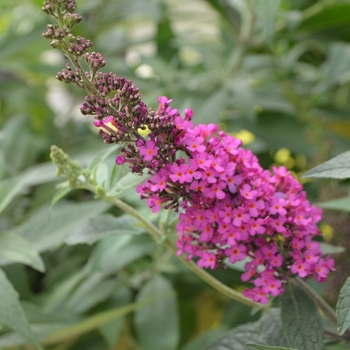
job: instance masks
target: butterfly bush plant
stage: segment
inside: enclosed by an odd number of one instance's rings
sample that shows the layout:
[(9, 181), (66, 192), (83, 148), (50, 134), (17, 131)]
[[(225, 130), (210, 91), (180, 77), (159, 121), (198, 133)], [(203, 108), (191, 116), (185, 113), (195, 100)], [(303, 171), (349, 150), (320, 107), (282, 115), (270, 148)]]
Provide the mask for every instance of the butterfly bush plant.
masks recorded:
[[(49, 24), (44, 34), (54, 48), (62, 52), (71, 62), (55, 76), (60, 81), (78, 86), (88, 93), (80, 109), (82, 114), (93, 117), (95, 126), (105, 143), (123, 145), (115, 160), (118, 167), (127, 164), (131, 173), (149, 176), (135, 188), (141, 200), (145, 200), (153, 213), (157, 213), (161, 208), (178, 213), (176, 248), (168, 238), (163, 240), (164, 245), (175, 253), (199, 276), (223, 293), (251, 306), (265, 304), (280, 295), (286, 300), (282, 314), (294, 315), (299, 325), (291, 325), (283, 331), (287, 345), (303, 349), (322, 349), (323, 325), (317, 320), (312, 348), (293, 340), (294, 336), (301, 337), (306, 326), (303, 312), (304, 304), (317, 305), (330, 320), (336, 322), (335, 313), (317, 293), (306, 284), (305, 280), (324, 282), (331, 271), (335, 269), (333, 260), (329, 255), (324, 256), (320, 247), (320, 232), (316, 224), (322, 219), (322, 210), (310, 204), (301, 184), (283, 167), (266, 170), (261, 167), (257, 158), (251, 151), (243, 148), (240, 140), (224, 132), (215, 124), (197, 124), (192, 109), (185, 109), (183, 114), (171, 106), (172, 99), (165, 96), (158, 97), (158, 108), (152, 109), (143, 102), (138, 88), (129, 80), (114, 73), (101, 70), (107, 63), (101, 53), (92, 51), (92, 41), (71, 33), (72, 28), (82, 20), (81, 16), (75, 13), (77, 0), (53, 0), (44, 2), (43, 10), (56, 20), (57, 24)], [(52, 158), (61, 172), (68, 176), (71, 187), (85, 187), (96, 193), (98, 197), (108, 200), (102, 188), (96, 185), (87, 172), (81, 171), (58, 147), (52, 147)], [(244, 262), (244, 271), (240, 278), (248, 287), (241, 294), (228, 288), (207, 273), (205, 269), (225, 269), (238, 262)], [(156, 239), (162, 235), (154, 226), (123, 201), (108, 198), (115, 204), (140, 220)], [(284, 343), (259, 345), (258, 349), (269, 349), (268, 345), (284, 345)], [(309, 317), (319, 318), (318, 312), (315, 307)]]

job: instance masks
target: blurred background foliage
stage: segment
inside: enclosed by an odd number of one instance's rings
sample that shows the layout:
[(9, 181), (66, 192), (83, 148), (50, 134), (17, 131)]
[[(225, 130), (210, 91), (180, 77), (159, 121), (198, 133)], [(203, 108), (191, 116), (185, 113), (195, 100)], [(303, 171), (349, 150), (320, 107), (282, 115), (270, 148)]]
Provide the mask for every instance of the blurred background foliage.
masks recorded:
[[(59, 182), (49, 161), (49, 146), (55, 143), (83, 165), (88, 165), (99, 152), (107, 149), (92, 126), (92, 118), (80, 115), (79, 106), (84, 100), (84, 92), (55, 80), (55, 75), (66, 63), (65, 57), (53, 49), (41, 35), (50, 19), (41, 10), (42, 0), (1, 0), (0, 8), (0, 265), (19, 295), (21, 304), (31, 328), (47, 349), (84, 349), (201, 350), (228, 328), (257, 319), (259, 314), (213, 291), (152, 240), (130, 218), (108, 204), (97, 201), (87, 191), (74, 191), (52, 208), (50, 203)], [(144, 101), (150, 106), (156, 107), (156, 97), (165, 95), (173, 99), (173, 105), (182, 111), (187, 107), (194, 109), (196, 123), (219, 123), (222, 129), (239, 137), (257, 154), (263, 166), (284, 165), (296, 175), (348, 149), (350, 138), (350, 0), (78, 0), (78, 13), (83, 14), (83, 22), (75, 28), (76, 34), (92, 40), (95, 49), (105, 55), (108, 70), (130, 79), (140, 88)], [(349, 208), (344, 206), (343, 213), (327, 212), (321, 227), (326, 239), (346, 246)], [(317, 181), (303, 180), (311, 201), (324, 201), (347, 194), (347, 182)], [(349, 264), (348, 252), (336, 256), (341, 267), (328, 285), (316, 286), (333, 304), (339, 287), (347, 276)], [(10, 321), (0, 331), (0, 349), (31, 349), (27, 339), (12, 331)], [(238, 290), (244, 289), (237, 268), (213, 273), (218, 279)], [(131, 190), (123, 198), (149, 216), (149, 211)], [(114, 153), (97, 170), (95, 176), (104, 179), (113, 163)], [(154, 221), (162, 223), (163, 215), (154, 216)]]

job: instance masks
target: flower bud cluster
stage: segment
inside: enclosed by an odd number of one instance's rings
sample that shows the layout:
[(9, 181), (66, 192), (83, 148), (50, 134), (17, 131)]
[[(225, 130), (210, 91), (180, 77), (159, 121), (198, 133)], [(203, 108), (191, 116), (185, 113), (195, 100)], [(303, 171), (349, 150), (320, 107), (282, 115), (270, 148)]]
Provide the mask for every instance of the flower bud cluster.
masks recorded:
[(86, 53), (84, 54), (84, 58), (86, 62), (90, 68), (93, 72), (97, 72), (98, 70), (102, 68), (106, 65), (106, 61), (102, 55), (103, 54), (93, 52), (91, 53)]
[(77, 4), (77, 0), (52, 0), (48, 1), (44, 1), (43, 5), (42, 10), (49, 15), (56, 18), (59, 12), (64, 14), (67, 13), (71, 13), (75, 11), (76, 9)]
[(80, 70), (76, 70), (74, 73), (73, 71), (70, 64), (66, 64), (66, 69), (64, 69), (61, 71), (57, 73), (56, 78), (57, 79), (66, 83), (74, 83), (83, 88), (84, 86), (81, 76), (81, 74)]
[(67, 34), (67, 40), (69, 44), (68, 52), (72, 54), (77, 57), (81, 56), (86, 53), (88, 49), (92, 46), (92, 42), (89, 40), (84, 39), (83, 37), (79, 36), (76, 37), (71, 34)]
[(68, 32), (70, 31), (61, 29), (58, 25), (48, 24), (47, 27), (47, 31), (44, 32), (43, 35), (46, 38), (52, 40), (60, 40), (62, 39), (70, 33)]
[[(83, 113), (96, 114), (99, 119), (93, 124), (100, 128), (100, 133), (106, 143), (127, 142), (133, 142), (121, 150), (121, 155), (116, 158), (117, 164), (129, 163), (132, 172), (141, 174), (144, 169), (152, 169), (152, 171), (157, 171), (174, 158), (176, 151), (175, 145), (182, 130), (176, 126), (179, 121), (183, 122), (178, 111), (169, 106), (170, 101), (167, 97), (163, 96), (158, 99), (160, 105), (156, 112), (150, 109), (141, 101), (135, 106), (130, 107), (130, 104), (125, 103), (131, 96), (140, 98), (139, 93), (135, 94), (136, 91), (132, 85), (125, 89), (119, 89), (114, 98), (108, 101), (110, 106), (119, 107), (120, 112), (101, 118), (101, 116), (108, 110), (108, 106), (104, 110), (98, 100), (99, 107), (94, 106), (95, 101), (91, 104), (91, 98), (87, 98), (87, 103), (82, 106)], [(193, 113), (187, 110), (186, 117), (186, 123), (189, 123)], [(148, 138), (147, 140), (141, 135), (148, 132)]]
[(47, 29), (43, 34), (44, 37), (50, 40), (52, 47), (61, 51), (67, 56), (72, 59), (77, 60), (88, 51), (88, 49), (92, 46), (92, 42), (79, 36), (75, 37), (71, 32), (71, 29), (83, 19), (80, 15), (72, 13), (76, 8), (76, 0), (52, 0), (44, 2), (43, 11), (47, 13), (57, 20), (58, 24), (51, 24), (47, 25)]
[(72, 28), (77, 24), (81, 22), (82, 18), (80, 15), (67, 12), (63, 15), (63, 19), (66, 26), (71, 29)]
[[(334, 262), (329, 256), (323, 260), (319, 243), (311, 240), (320, 234), (316, 224), (322, 217), (322, 211), (309, 203), (301, 185), (284, 167), (279, 168), (273, 167), (272, 172), (262, 169), (252, 152), (241, 148), (241, 141), (219, 130), (218, 126), (214, 124), (193, 126), (190, 122), (179, 118), (176, 127), (182, 131), (175, 141), (175, 151), (180, 150), (186, 153), (187, 159), (182, 158), (163, 164), (162, 168), (155, 172), (150, 172), (154, 175), (143, 184), (136, 188), (142, 199), (146, 199), (153, 212), (157, 212), (164, 203), (166, 208), (180, 209), (179, 222), (177, 226), (179, 254), (186, 253), (189, 259), (197, 258), (199, 267), (215, 269), (219, 267), (226, 267), (241, 261), (245, 261), (245, 271), (241, 277), (244, 282), (251, 282), (255, 287), (246, 290), (243, 294), (257, 302), (267, 303), (269, 295), (276, 296), (284, 292), (284, 284), (288, 276), (310, 277), (322, 282), (333, 268)], [(155, 159), (159, 146), (148, 140), (143, 151), (148, 160)]]

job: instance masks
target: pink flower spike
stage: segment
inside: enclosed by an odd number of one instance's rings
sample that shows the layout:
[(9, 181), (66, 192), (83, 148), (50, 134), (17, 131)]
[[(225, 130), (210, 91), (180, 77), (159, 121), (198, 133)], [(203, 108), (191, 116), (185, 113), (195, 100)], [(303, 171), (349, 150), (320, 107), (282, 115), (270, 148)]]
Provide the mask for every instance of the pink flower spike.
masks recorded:
[(204, 139), (202, 138), (204, 137), (199, 137), (191, 138), (193, 137), (188, 137), (184, 139), (184, 143), (187, 147), (187, 149), (193, 152), (197, 152), (201, 153), (205, 151), (206, 149), (206, 148), (203, 144)]
[(184, 163), (179, 166), (177, 164), (173, 164), (170, 169), (172, 173), (171, 175), (170, 173), (170, 179), (175, 182), (179, 181), (182, 185), (187, 179), (188, 165)]
[(255, 217), (259, 216), (259, 210), (261, 210), (265, 208), (265, 205), (263, 201), (261, 200), (259, 200), (255, 202), (253, 201), (248, 204), (248, 208), (250, 216)]
[(151, 182), (155, 184), (152, 186), (151, 187), (151, 191), (156, 192), (159, 190), (162, 191), (166, 188), (166, 177), (164, 176), (162, 176), (158, 173), (152, 177)]
[(271, 221), (271, 225), (274, 227), (277, 232), (282, 233), (286, 231), (286, 228), (282, 225), (286, 222), (286, 218), (284, 217), (280, 217), (276, 219), (274, 219)]
[(269, 205), (271, 205), (269, 210), (271, 214), (280, 214), (281, 216), (285, 216), (287, 212), (288, 211), (284, 208), (286, 204), (287, 204), (285, 200), (281, 198), (271, 201), (273, 202)]
[(263, 290), (257, 287), (255, 288), (253, 288), (253, 294), (254, 292), (253, 301), (258, 302), (260, 302), (262, 304), (266, 304), (268, 303), (268, 299), (266, 295), (267, 294), (263, 292)]
[(276, 267), (277, 267), (281, 266), (283, 262), (283, 258), (282, 255), (278, 254), (277, 255), (271, 258), (270, 262), (271, 266)]
[(115, 162), (117, 163), (115, 164), (121, 165), (125, 163), (126, 161), (125, 157), (122, 155), (118, 155), (116, 158)]
[(158, 102), (161, 104), (168, 104), (172, 102), (174, 100), (170, 99), (169, 99), (165, 96), (161, 96), (158, 98)]
[(227, 244), (230, 244), (228, 245), (233, 246), (237, 244), (237, 241), (241, 239), (241, 233), (238, 231), (230, 229), (227, 233)]
[(241, 226), (242, 222), (246, 222), (245, 223), (249, 222), (250, 218), (249, 214), (246, 213), (243, 208), (238, 208), (238, 210), (234, 209), (232, 215), (234, 217), (233, 221), (233, 225), (237, 226)]
[(140, 152), (140, 153), (145, 161), (150, 161), (156, 156), (158, 151), (158, 147), (156, 147), (154, 142), (149, 140), (149, 141), (146, 142), (146, 146), (142, 146), (139, 148)]
[(210, 241), (213, 235), (213, 227), (209, 224), (207, 224), (204, 228), (200, 236), (200, 241), (205, 242), (206, 242)]
[(194, 114), (192, 109), (186, 108), (184, 112), (185, 114), (185, 120), (191, 120), (192, 116), (193, 118), (193, 114)]
[(255, 274), (257, 269), (256, 268), (253, 264), (248, 262), (247, 264), (246, 262), (244, 269), (245, 267), (246, 272), (241, 275), (241, 280), (244, 282), (246, 282), (250, 280)]
[(278, 280), (273, 278), (268, 280), (267, 281), (266, 285), (262, 288), (263, 292), (268, 293), (275, 297), (282, 293), (283, 292), (281, 289), (281, 282)]
[(224, 199), (226, 195), (224, 191), (222, 191), (226, 186), (223, 182), (219, 182), (217, 183), (212, 185), (210, 189), (203, 193), (210, 198)]
[(204, 252), (199, 260), (198, 259), (197, 265), (202, 268), (208, 268), (215, 269), (216, 265), (216, 257), (214, 253), (212, 253)]
[(251, 190), (251, 186), (245, 184), (240, 191), (240, 194), (247, 199), (252, 199), (256, 198), (256, 197), (258, 193), (256, 190)]
[(160, 198), (158, 196), (154, 196), (154, 197), (148, 199), (147, 203), (150, 208), (152, 208), (152, 212), (155, 213), (156, 213), (160, 210), (162, 202)]
[(307, 276), (309, 274), (310, 264), (307, 263), (302, 261), (303, 260), (297, 260), (291, 267), (291, 269), (290, 269), (293, 274), (298, 274), (299, 276), (299, 277), (303, 278)]
[(261, 234), (265, 233), (266, 229), (263, 225), (265, 223), (263, 219), (259, 218), (255, 220), (253, 219), (252, 218), (249, 222), (250, 231), (249, 232), (251, 236), (255, 236), (257, 234)]
[(247, 248), (242, 244), (235, 246), (232, 248), (226, 248), (225, 251), (225, 255), (229, 257), (229, 261), (232, 263), (243, 260), (246, 258), (247, 254), (246, 255)]
[(208, 157), (206, 153), (198, 153), (200, 154), (195, 154), (194, 153), (193, 158), (197, 163), (198, 167), (205, 170), (206, 169), (208, 169), (211, 165), (212, 162)]
[(218, 158), (212, 161), (212, 167), (219, 173), (220, 173), (224, 172), (225, 168), (221, 165), (223, 165), (223, 160), (219, 158)]

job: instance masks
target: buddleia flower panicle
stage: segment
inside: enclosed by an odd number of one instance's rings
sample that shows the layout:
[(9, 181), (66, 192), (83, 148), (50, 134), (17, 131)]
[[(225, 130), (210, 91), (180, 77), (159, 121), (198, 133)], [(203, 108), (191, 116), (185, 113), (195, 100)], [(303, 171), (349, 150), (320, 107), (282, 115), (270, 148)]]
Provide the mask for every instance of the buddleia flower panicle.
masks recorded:
[[(165, 96), (158, 97), (158, 110), (149, 109), (142, 100), (138, 88), (130, 81), (111, 72), (107, 73), (99, 71), (107, 64), (101, 53), (89, 51), (92, 45), (90, 41), (70, 33), (73, 26), (81, 21), (81, 16), (74, 14), (76, 0), (53, 0), (44, 2), (44, 11), (57, 20), (58, 24), (49, 26), (44, 36), (50, 40), (52, 46), (62, 51), (73, 62), (56, 75), (58, 79), (67, 83), (73, 83), (89, 92), (81, 108), (82, 114), (94, 116), (96, 126), (105, 143), (125, 144), (115, 161), (119, 165), (127, 163), (133, 173), (142, 174), (146, 171), (151, 177), (135, 189), (155, 214), (162, 207), (179, 212), (179, 221), (176, 227), (178, 236), (178, 254), (186, 254), (188, 259), (195, 259), (200, 267), (214, 269), (227, 267), (243, 260), (245, 272), (241, 276), (242, 281), (252, 285), (243, 292), (245, 296), (263, 304), (268, 302), (268, 297), (283, 294), (288, 277), (313, 278), (322, 283), (334, 267), (334, 260), (329, 256), (323, 257), (319, 243), (313, 239), (321, 235), (316, 224), (322, 219), (322, 211), (309, 203), (302, 187), (285, 167), (272, 167), (272, 171), (265, 170), (260, 166), (257, 158), (251, 151), (243, 149), (240, 140), (220, 130), (216, 124), (200, 124), (195, 126), (192, 121), (193, 111), (187, 108), (183, 116), (169, 105), (173, 101)], [(86, 73), (81, 67), (80, 61), (84, 61), (90, 69)]]

